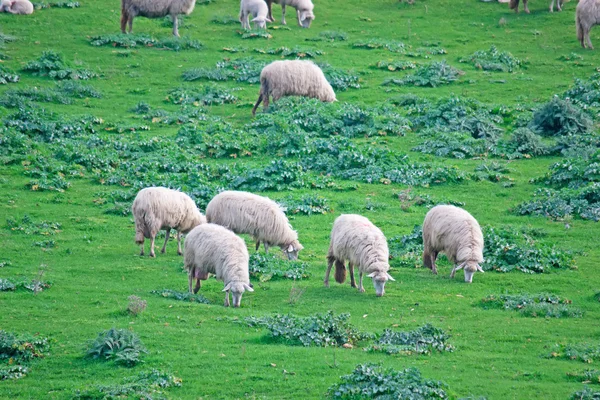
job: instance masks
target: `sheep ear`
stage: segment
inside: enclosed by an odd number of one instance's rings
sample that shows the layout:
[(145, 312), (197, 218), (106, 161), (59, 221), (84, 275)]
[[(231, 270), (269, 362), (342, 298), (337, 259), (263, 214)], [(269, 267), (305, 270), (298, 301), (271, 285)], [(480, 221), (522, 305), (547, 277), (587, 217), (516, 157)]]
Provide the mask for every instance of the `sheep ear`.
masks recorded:
[(287, 250), (287, 252), (293, 252), (295, 250), (292, 244), (290, 244)]
[(228, 283), (222, 291), (222, 292), (229, 291), (231, 287), (232, 283), (230, 283), (232, 282)]
[(462, 262), (464, 263), (462, 263), (456, 267), (456, 270), (459, 270), (463, 268), (464, 267), (466, 263)]
[(368, 275), (367, 276), (367, 277), (372, 278), (378, 273), (376, 272), (374, 272)]
[(306, 12), (301, 12), (300, 15), (300, 20), (302, 23), (305, 19), (306, 20), (307, 17)]
[(254, 289), (248, 285), (247, 284), (243, 284), (243, 285), (245, 289), (246, 290), (250, 292), (254, 292)]
[(389, 273), (386, 273), (388, 279), (392, 281), (396, 281), (395, 280)]
[(482, 273), (483, 273), (485, 272), (479, 264), (477, 266), (477, 270)]
[(264, 22), (269, 21), (266, 18), (258, 17), (255, 18), (250, 21), (253, 22)]

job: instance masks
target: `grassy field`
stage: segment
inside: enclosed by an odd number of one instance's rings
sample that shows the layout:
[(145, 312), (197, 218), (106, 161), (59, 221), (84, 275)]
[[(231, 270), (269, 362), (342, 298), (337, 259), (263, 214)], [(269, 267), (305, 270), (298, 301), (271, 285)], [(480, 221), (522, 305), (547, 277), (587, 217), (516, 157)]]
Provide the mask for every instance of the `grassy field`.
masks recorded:
[[(102, 200), (136, 182), (163, 184), (175, 175), (149, 173), (138, 167), (135, 154), (127, 161), (133, 178), (123, 186), (108, 184), (100, 159), (94, 168), (76, 167), (76, 156), (64, 174), (71, 186), (62, 192), (31, 190), (29, 171), (43, 158), (51, 161), (62, 148), (71, 150), (81, 136), (82, 151), (96, 138), (100, 149), (158, 140), (165, 149), (174, 144), (180, 127), (202, 123), (168, 124), (143, 119), (130, 110), (141, 102), (176, 113), (181, 107), (164, 101), (170, 90), (182, 87), (193, 89), (208, 85), (205, 81), (183, 82), (181, 73), (192, 68), (210, 68), (225, 58), (253, 57), (264, 62), (281, 58), (253, 50), (300, 46), (325, 52), (314, 59), (359, 76), (361, 87), (336, 92), (340, 107), (391, 105), (388, 98), (409, 93), (431, 101), (453, 95), (514, 111), (499, 125), (510, 133), (521, 109), (525, 113), (568, 89), (576, 78), (586, 79), (597, 70), (598, 51), (582, 51), (575, 36), (574, 18), (576, 2), (566, 3), (562, 13), (549, 13), (545, 2), (531, 2), (531, 14), (515, 14), (504, 4), (474, 1), (418, 0), (412, 5), (391, 0), (316, 2), (316, 19), (309, 30), (299, 28), (288, 10), (288, 29), (269, 29), (272, 39), (241, 39), (239, 24), (214, 24), (213, 16), (238, 16), (238, 1), (218, 0), (196, 7), (180, 29), (180, 35), (203, 42), (203, 49), (174, 51), (141, 46), (129, 49), (90, 46), (90, 37), (119, 33), (119, 2), (81, 1), (81, 8), (44, 8), (29, 16), (0, 15), (1, 32), (17, 38), (0, 49), (7, 57), (1, 64), (20, 74), (20, 82), (0, 86), (0, 95), (17, 88), (54, 88), (54, 81), (21, 70), (47, 50), (56, 50), (73, 68), (85, 68), (101, 75), (88, 81), (103, 97), (75, 99), (70, 105), (38, 101), (20, 108), (41, 107), (66, 119), (90, 114), (103, 120), (94, 133), (76, 133), (63, 142), (27, 133), (31, 144), (20, 151), (2, 152), (0, 171), (0, 279), (40, 279), (53, 285), (37, 295), (25, 289), (0, 292), (0, 330), (49, 337), (52, 346), (47, 356), (30, 364), (30, 372), (22, 379), (0, 381), (0, 399), (72, 398), (76, 390), (120, 383), (123, 378), (154, 367), (182, 378), (182, 386), (165, 391), (170, 398), (192, 399), (235, 398), (324, 398), (329, 388), (361, 363), (373, 362), (397, 369), (417, 367), (426, 378), (445, 382), (450, 398), (525, 399), (566, 399), (584, 386), (566, 375), (591, 367), (579, 361), (547, 357), (559, 343), (600, 345), (600, 304), (594, 296), (600, 289), (598, 237), (600, 228), (596, 222), (577, 218), (553, 220), (540, 216), (517, 216), (509, 210), (530, 198), (539, 186), (529, 181), (545, 174), (560, 155), (508, 161), (512, 185), (474, 179), (412, 187), (413, 193), (459, 202), (485, 227), (542, 229), (546, 235), (538, 242), (577, 252), (575, 269), (563, 269), (541, 274), (487, 272), (476, 274), (471, 285), (465, 284), (461, 273), (451, 281), (449, 263), (441, 261), (437, 277), (427, 269), (400, 267), (398, 260), (391, 260), (393, 282), (387, 283), (385, 296), (378, 299), (368, 278), (362, 295), (347, 284), (322, 287), (332, 221), (343, 212), (367, 215), (389, 238), (407, 234), (422, 222), (428, 208), (414, 205), (404, 210), (396, 195), (408, 185), (358, 182), (309, 172), (306, 179), (328, 179), (339, 188), (301, 186), (261, 193), (275, 199), (299, 198), (310, 193), (326, 198), (332, 210), (325, 214), (290, 216), (304, 247), (299, 259), (309, 265), (310, 279), (254, 281), (255, 293), (245, 293), (240, 309), (223, 308), (222, 283), (210, 278), (200, 290), (213, 304), (196, 304), (161, 298), (150, 291), (167, 288), (185, 292), (188, 281), (173, 241), (154, 259), (138, 256), (132, 217), (108, 214)], [(405, 331), (430, 323), (450, 333), (454, 352), (425, 355), (391, 355), (363, 351), (364, 343), (353, 348), (296, 346), (269, 338), (265, 329), (243, 327), (229, 319), (285, 313), (303, 316), (330, 311), (351, 314), (350, 322), (363, 332), (380, 333), (386, 328)], [(215, 167), (252, 168), (282, 157), (266, 150), (264, 139), (249, 132), (252, 105), (256, 100), (259, 85), (229, 80), (212, 84), (230, 90), (239, 98), (234, 104), (205, 106), (200, 114), (228, 122), (257, 149), (250, 156), (216, 157), (196, 146), (179, 158), (175, 152), (157, 152), (151, 165), (165, 169), (182, 161)], [(500, 294), (551, 293), (571, 300), (584, 313), (582, 318), (530, 318), (513, 311), (479, 307), (484, 296)], [(86, 343), (110, 327), (129, 329), (137, 333), (149, 351), (143, 363), (131, 369), (85, 358)], [(436, 87), (381, 86), (385, 78), (406, 76), (414, 71), (392, 72), (372, 67), (379, 61), (404, 60), (422, 64), (443, 60), (465, 72), (456, 82)], [(446, 158), (410, 151), (423, 140), (415, 128), (404, 135), (378, 135), (350, 138), (350, 143), (406, 153), (412, 162), (457, 169), (469, 175), (483, 160)], [(523, 66), (512, 73), (483, 71), (457, 60), (493, 45), (523, 61)], [(355, 41), (376, 38), (403, 43), (410, 52), (434, 41), (448, 54), (413, 58), (383, 49), (353, 48)], [(10, 219), (20, 224), (26, 214), (33, 221), (58, 222), (61, 228), (54, 236), (11, 230)], [(172, 29), (161, 20), (135, 19), (133, 32), (167, 40)], [(229, 187), (231, 176), (220, 179), (181, 171), (185, 185), (173, 184), (188, 192), (198, 189), (196, 184)], [(147, 310), (135, 317), (126, 312), (130, 294), (147, 300)], [(347, 41), (308, 41), (323, 31), (346, 32)], [(5, 146), (14, 127), (0, 130), (0, 146)], [(119, 133), (108, 124), (139, 128)], [(599, 31), (592, 31), (592, 41), (600, 45)], [(18, 110), (2, 108), (3, 119)], [(222, 48), (246, 48), (233, 55)], [(302, 162), (305, 153), (289, 159)], [(303, 294), (289, 301), (298, 289)], [(276, 20), (281, 8), (274, 6)]]

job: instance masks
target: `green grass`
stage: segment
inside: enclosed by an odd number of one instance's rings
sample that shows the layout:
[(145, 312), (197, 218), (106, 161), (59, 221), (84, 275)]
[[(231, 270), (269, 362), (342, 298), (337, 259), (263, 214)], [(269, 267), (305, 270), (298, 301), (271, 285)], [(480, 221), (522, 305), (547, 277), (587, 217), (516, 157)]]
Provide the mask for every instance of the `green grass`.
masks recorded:
[[(415, 225), (420, 225), (428, 208), (413, 206), (404, 211), (395, 194), (407, 186), (360, 183), (355, 191), (297, 189), (291, 196), (320, 195), (327, 199), (332, 212), (290, 217), (304, 247), (299, 260), (309, 264), (310, 279), (293, 282), (286, 279), (253, 282), (255, 291), (244, 295), (241, 309), (223, 308), (222, 284), (210, 278), (200, 291), (212, 304), (183, 302), (151, 294), (152, 290), (186, 291), (187, 280), (173, 240), (156, 259), (138, 256), (132, 218), (107, 214), (93, 202), (98, 196), (120, 188), (95, 184), (88, 173), (86, 179), (65, 178), (72, 183), (63, 193), (30, 191), (22, 163), (0, 166), (0, 278), (50, 281), (53, 286), (37, 294), (24, 290), (0, 292), (0, 329), (20, 334), (38, 334), (51, 340), (49, 355), (32, 363), (25, 378), (0, 382), (0, 399), (66, 399), (97, 384), (111, 385), (153, 368), (181, 377), (183, 386), (165, 391), (171, 398), (321, 398), (359, 363), (378, 362), (398, 370), (416, 366), (426, 379), (444, 381), (453, 397), (484, 396), (489, 399), (564, 399), (584, 386), (568, 378), (567, 373), (582, 369), (580, 362), (547, 357), (555, 345), (598, 344), (599, 303), (593, 296), (600, 290), (599, 224), (578, 219), (556, 222), (540, 217), (518, 217), (507, 210), (530, 198), (537, 186), (528, 181), (544, 175), (559, 156), (510, 161), (512, 188), (485, 181), (415, 188), (414, 192), (459, 202), (484, 225), (540, 228), (548, 232), (543, 242), (585, 253), (577, 258), (578, 269), (538, 275), (490, 272), (476, 275), (471, 285), (449, 277), (450, 266), (440, 262), (438, 277), (425, 269), (391, 268), (396, 282), (387, 283), (385, 297), (376, 298), (370, 280), (365, 281), (366, 294), (334, 283), (328, 290), (322, 285), (331, 224), (340, 213), (360, 213), (371, 219), (389, 238), (410, 233)], [(101, 76), (85, 82), (103, 94), (101, 98), (74, 99), (72, 104), (39, 103), (44, 107), (67, 118), (91, 113), (109, 123), (131, 126), (149, 125), (151, 130), (138, 132), (141, 138), (174, 138), (180, 126), (149, 123), (129, 110), (141, 102), (173, 112), (179, 107), (164, 101), (171, 90), (183, 87), (199, 89), (207, 82), (183, 82), (181, 72), (194, 68), (212, 68), (222, 59), (252, 56), (267, 63), (276, 57), (252, 52), (253, 48), (312, 48), (324, 52), (313, 59), (359, 75), (361, 88), (337, 92), (338, 101), (375, 106), (396, 95), (410, 93), (433, 99), (453, 94), (511, 108), (519, 104), (545, 103), (555, 94), (564, 92), (576, 78), (589, 78), (600, 61), (599, 52), (581, 50), (572, 25), (576, 2), (566, 3), (562, 13), (547, 13), (547, 3), (532, 3), (530, 15), (512, 13), (505, 4), (440, 0), (419, 0), (413, 5), (392, 1), (336, 0), (315, 5), (316, 20), (308, 30), (300, 29), (289, 12), (289, 29), (270, 29), (273, 38), (241, 40), (239, 25), (210, 23), (214, 16), (237, 15), (237, 3), (218, 1), (196, 6), (179, 33), (204, 44), (201, 50), (175, 52), (145, 47), (122, 49), (90, 46), (89, 37), (119, 33), (120, 8), (116, 2), (85, 1), (76, 9), (44, 8), (29, 16), (0, 15), (1, 31), (18, 39), (2, 45), (2, 53), (10, 57), (1, 64), (20, 75), (20, 82), (0, 85), (0, 92), (32, 86), (54, 88), (55, 82), (20, 70), (47, 50), (59, 51), (71, 66), (96, 72)], [(256, 317), (290, 313), (301, 317), (329, 311), (351, 314), (350, 323), (362, 332), (381, 333), (387, 328), (409, 332), (429, 322), (449, 334), (455, 352), (410, 356), (364, 352), (360, 346), (352, 349), (289, 346), (271, 341), (262, 329), (250, 329), (230, 323), (225, 317)], [(517, 313), (482, 309), (477, 302), (491, 293), (550, 293), (570, 299), (584, 317), (566, 319), (524, 318)], [(129, 369), (84, 358), (86, 344), (111, 327), (134, 330), (149, 351), (142, 365)], [(387, 77), (402, 78), (412, 70), (394, 72), (373, 67), (380, 61), (410, 61), (424, 64), (443, 60), (465, 72), (456, 82), (438, 87), (381, 87)], [(238, 103), (207, 106), (208, 115), (222, 117), (239, 129), (251, 121), (251, 107), (258, 94), (258, 85), (230, 81), (214, 83), (220, 88), (234, 90)], [(411, 131), (404, 138), (391, 136), (351, 139), (358, 144), (377, 144), (408, 154), (414, 162), (441, 162), (470, 174), (482, 161), (447, 159), (409, 151), (424, 140)], [(525, 63), (515, 73), (487, 72), (457, 61), (494, 45)], [(355, 41), (375, 39), (405, 43), (411, 52), (435, 42), (448, 53), (417, 58), (381, 49), (352, 48)], [(26, 213), (34, 221), (59, 222), (61, 231), (51, 236), (11, 232), (5, 221), (11, 216), (20, 221)], [(168, 40), (172, 31), (159, 20), (136, 18), (133, 32)], [(272, 157), (255, 154), (229, 161), (197, 158), (197, 163), (264, 164)], [(146, 310), (135, 318), (126, 312), (130, 294), (148, 301)], [(349, 37), (343, 41), (309, 41), (324, 31), (344, 32)], [(290, 191), (263, 193), (275, 199), (289, 199)], [(248, 48), (247, 53), (229, 54), (222, 48)], [(54, 239), (55, 246), (47, 249), (33, 244)], [(600, 43), (600, 30), (592, 30), (592, 42)], [(133, 135), (101, 129), (103, 135)], [(0, 117), (16, 112), (1, 108)]]

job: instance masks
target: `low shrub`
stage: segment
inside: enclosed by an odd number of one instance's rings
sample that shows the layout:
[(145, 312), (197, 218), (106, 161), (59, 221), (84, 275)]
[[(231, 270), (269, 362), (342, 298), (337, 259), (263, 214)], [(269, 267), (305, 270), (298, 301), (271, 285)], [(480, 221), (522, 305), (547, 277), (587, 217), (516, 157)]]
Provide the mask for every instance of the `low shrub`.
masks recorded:
[(282, 205), (287, 215), (288, 214), (301, 214), (305, 215), (322, 214), (326, 214), (332, 211), (332, 209), (327, 199), (319, 195), (306, 194), (299, 199), (290, 196), (277, 202)]
[(138, 316), (140, 314), (146, 309), (147, 305), (147, 301), (143, 300), (138, 296), (132, 295), (128, 297), (128, 303), (127, 310), (130, 314), (134, 316)]
[(407, 355), (416, 354), (430, 354), (433, 352), (442, 352), (453, 351), (454, 347), (446, 342), (451, 337), (441, 329), (435, 327), (430, 324), (427, 324), (412, 331), (404, 332), (397, 332), (389, 329), (385, 329), (382, 335), (378, 337), (374, 344), (368, 347), (367, 350), (373, 352), (383, 352), (389, 354), (403, 354)]
[(99, 35), (90, 37), (90, 44), (97, 47), (102, 46), (108, 46), (116, 48), (150, 47), (160, 49), (164, 49), (176, 51), (187, 50), (200, 50), (204, 46), (199, 41), (186, 37), (179, 38), (175, 37), (171, 37), (164, 39), (157, 39), (147, 35), (139, 34), (110, 34), (106, 35)]
[(243, 39), (267, 39), (267, 40), (272, 38), (272, 35), (265, 30), (261, 29), (252, 29), (250, 30), (238, 31), (238, 34), (242, 36), (240, 37)]
[(412, 61), (397, 60), (393, 61), (380, 61), (375, 65), (377, 69), (382, 69), (394, 72), (397, 71), (402, 71), (410, 69), (415, 69), (418, 65)]
[(278, 55), (283, 57), (302, 58), (313, 58), (325, 54), (321, 50), (296, 46), (292, 48), (283, 47), (263, 49), (254, 49), (255, 52), (262, 54)]
[(593, 125), (592, 119), (582, 110), (568, 100), (563, 100), (555, 96), (552, 100), (538, 108), (534, 113), (532, 118), (527, 127), (534, 132), (544, 136), (558, 136), (578, 134), (584, 134), (590, 131)]
[(489, 144), (482, 140), (473, 138), (470, 133), (463, 133), (457, 132), (453, 133), (444, 133), (434, 134), (432, 138), (427, 140), (410, 150), (440, 157), (444, 157), (460, 159), (480, 157), (484, 156), (489, 150)]
[(165, 101), (175, 104), (210, 105), (218, 105), (236, 103), (239, 99), (231, 92), (234, 90), (223, 88), (213, 85), (208, 85), (198, 88), (180, 88), (170, 90)]
[(306, 279), (311, 275), (308, 271), (308, 264), (300, 261), (285, 260), (273, 254), (263, 254), (256, 252), (250, 256), (249, 267), (250, 276), (257, 278), (262, 282), (265, 282), (274, 279), (290, 279), (297, 280)]
[(19, 81), (20, 77), (20, 76), (10, 69), (4, 66), (0, 65), (0, 84), (2, 84), (15, 83)]
[(134, 332), (128, 330), (112, 328), (101, 332), (95, 340), (89, 343), (85, 356), (93, 359), (112, 360), (118, 365), (130, 367), (142, 362), (142, 358), (143, 354), (148, 354), (148, 351), (139, 338)]
[(562, 318), (566, 318), (571, 317), (578, 318), (583, 315), (582, 311), (578, 309), (570, 307), (571, 301), (567, 299), (554, 295), (545, 293), (539, 294), (531, 294), (509, 295), (505, 294), (497, 295), (490, 295), (482, 299), (481, 306), (486, 309), (495, 308), (518, 311), (523, 315), (529, 317)]
[(585, 187), (591, 183), (600, 182), (600, 152), (596, 151), (592, 156), (584, 158), (582, 157), (566, 159), (553, 164), (549, 167), (549, 172), (544, 176), (540, 178), (536, 178), (533, 182), (541, 183), (545, 185), (561, 188), (566, 187), (575, 189)]
[(594, 369), (586, 369), (586, 370), (578, 372), (571, 373), (567, 373), (567, 376), (572, 379), (581, 382), (591, 384), (600, 384), (600, 370)]
[(198, 68), (187, 70), (182, 73), (182, 77), (184, 81), (207, 80), (219, 81), (234, 80), (239, 82), (258, 83), (261, 71), (267, 62), (250, 57), (246, 57), (232, 60), (226, 59), (217, 63), (215, 68)]
[(98, 73), (84, 69), (77, 69), (72, 67), (65, 62), (62, 55), (52, 50), (48, 50), (43, 52), (40, 58), (26, 64), (22, 70), (40, 76), (47, 76), (56, 80), (64, 80), (68, 79), (77, 80), (87, 80), (93, 78), (98, 77)]
[(550, 358), (557, 358), (569, 360), (580, 361), (586, 363), (592, 363), (600, 360), (600, 345), (588, 344), (557, 344), (549, 355)]
[(291, 315), (282, 315), (278, 314), (270, 317), (247, 317), (242, 321), (252, 327), (264, 327), (270, 331), (270, 336), (275, 339), (280, 340), (292, 345), (315, 346), (321, 347), (336, 346), (342, 346), (345, 344), (353, 344), (366, 339), (372, 338), (373, 335), (361, 332), (352, 326), (349, 321), (350, 314), (342, 314), (335, 316), (332, 311), (322, 314), (316, 314), (306, 317), (299, 317)]
[(60, 104), (71, 104), (73, 98), (82, 98), (89, 97), (100, 98), (102, 95), (91, 86), (83, 85), (76, 81), (63, 81), (55, 88), (47, 88), (29, 87), (6, 91), (0, 99), (0, 104), (8, 108), (20, 108), (32, 102), (46, 102)]
[(406, 46), (404, 43), (396, 41), (392, 41), (376, 38), (374, 39), (369, 39), (361, 40), (356, 42), (351, 45), (355, 48), (366, 49), (385, 49), (391, 52), (398, 53), (405, 52)]
[(28, 214), (24, 214), (20, 221), (13, 217), (8, 217), (6, 221), (6, 226), (11, 232), (23, 233), (27, 235), (54, 235), (61, 232), (61, 224), (56, 222), (44, 221), (35, 222)]
[(210, 304), (210, 302), (207, 298), (200, 294), (195, 294), (188, 292), (182, 292), (169, 289), (163, 289), (161, 290), (157, 290), (151, 291), (152, 294), (156, 294), (162, 297), (176, 300), (197, 303), (206, 304)]
[(326, 63), (320, 63), (319, 65), (323, 71), (326, 78), (334, 90), (339, 91), (344, 91), (353, 88), (357, 89), (361, 87), (360, 84), (360, 77), (353, 72), (338, 68), (333, 67)]
[(62, 1), (58, 2), (33, 2), (34, 9), (38, 10), (42, 9), (55, 8), (65, 8), (69, 9), (78, 8), (80, 7), (80, 3), (76, 1)]
[(419, 400), (449, 399), (450, 397), (446, 391), (446, 385), (439, 381), (429, 380), (422, 377), (419, 369), (413, 368), (401, 370), (395, 370), (391, 368), (385, 369), (380, 365), (369, 363), (357, 365), (352, 373), (341, 377), (342, 382), (334, 385), (328, 389), (327, 396), (332, 399), (347, 400), (361, 398), (377, 399), (384, 400), (388, 399)]
[(481, 50), (477, 51), (470, 56), (459, 60), (460, 62), (472, 64), (475, 68), (488, 71), (507, 72), (513, 72), (522, 66), (522, 62), (517, 58), (508, 52), (502, 52), (497, 49), (495, 45), (492, 45), (489, 51)]
[(8, 278), (4, 279), (0, 278), (0, 291), (13, 291), (21, 289), (28, 290), (37, 293), (50, 288), (52, 285), (52, 283), (39, 280), (28, 280), (24, 279), (14, 280)]
[(14, 380), (22, 378), (26, 376), (29, 371), (27, 367), (20, 365), (14, 365), (4, 366), (0, 365), (0, 381), (5, 380)]
[(383, 85), (394, 85), (405, 86), (409, 85), (414, 86), (420, 86), (435, 87), (451, 83), (458, 80), (459, 76), (464, 74), (464, 73), (448, 64), (444, 61), (434, 62), (430, 64), (419, 67), (414, 74), (407, 75), (406, 77), (400, 79), (394, 78), (389, 78), (383, 81)]
[(6, 362), (9, 364), (17, 363), (16, 364), (28, 363), (35, 359), (45, 357), (50, 348), (49, 340), (43, 337), (27, 335), (18, 335), (4, 330), (0, 330), (0, 362)]
[(551, 148), (543, 142), (541, 137), (529, 129), (527, 128), (519, 128), (512, 132), (512, 133), (508, 140), (502, 143), (499, 143), (498, 147), (494, 152), (498, 155), (511, 159), (522, 158), (530, 158), (530, 157), (547, 155), (552, 152)]
[(513, 181), (514, 180), (507, 175), (505, 175), (511, 171), (506, 164), (493, 161), (491, 162), (483, 163), (478, 165), (475, 169), (474, 175), (473, 173), (471, 177), (475, 180), (483, 181), (484, 180), (495, 182)]
[(340, 31), (321, 31), (316, 37), (304, 39), (310, 41), (324, 41), (328, 42), (345, 41), (348, 39), (347, 33)]
[(582, 106), (583, 108), (588, 107), (600, 107), (600, 72), (596, 72), (587, 79), (585, 80), (576, 78), (572, 87), (566, 91), (560, 96)]
[(600, 399), (600, 391), (594, 389), (586, 386), (584, 389), (578, 391), (572, 394), (570, 398), (570, 400), (596, 400)]
[(396, 260), (395, 261), (394, 265), (398, 264), (403, 267), (412, 267), (414, 268), (422, 265), (421, 258), (423, 251), (422, 227), (419, 225), (415, 225), (412, 232), (406, 235), (400, 235), (393, 237), (388, 240), (388, 244), (390, 253), (390, 259)]
[(575, 189), (565, 188), (558, 190), (542, 188), (537, 189), (533, 195), (533, 199), (519, 204), (510, 211), (518, 215), (538, 215), (547, 217), (553, 219), (576, 217), (587, 220), (600, 221), (600, 183), (593, 183), (589, 185)]

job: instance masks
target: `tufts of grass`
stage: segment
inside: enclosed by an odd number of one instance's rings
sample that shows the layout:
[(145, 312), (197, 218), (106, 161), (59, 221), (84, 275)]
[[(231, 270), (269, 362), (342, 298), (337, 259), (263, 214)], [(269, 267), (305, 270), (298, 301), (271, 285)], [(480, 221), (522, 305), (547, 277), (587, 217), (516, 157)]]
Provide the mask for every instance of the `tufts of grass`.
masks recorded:
[(212, 85), (208, 85), (198, 88), (179, 88), (170, 90), (166, 98), (166, 101), (174, 104), (191, 104), (196, 106), (203, 105), (218, 105), (235, 103), (239, 100), (232, 92), (237, 89), (227, 89)]
[(101, 35), (90, 37), (90, 44), (95, 47), (108, 46), (115, 48), (120, 48), (149, 47), (159, 49), (164, 49), (176, 51), (189, 50), (201, 50), (203, 47), (202, 43), (194, 39), (187, 37), (175, 38), (177, 37), (171, 37), (163, 39), (157, 39), (148, 35), (140, 34), (131, 35), (129, 34), (111, 34), (107, 35)]
[(398, 53), (402, 53), (406, 51), (406, 46), (404, 43), (396, 41), (392, 41), (376, 38), (368, 39), (356, 41), (352, 45), (353, 48), (366, 49), (385, 49), (391, 52)]
[(600, 360), (600, 345), (585, 343), (579, 344), (556, 344), (554, 350), (547, 356), (550, 358), (556, 358), (568, 360), (578, 361), (586, 363), (592, 363)]
[(378, 61), (375, 68), (391, 71), (393, 72), (398, 71), (402, 71), (410, 69), (415, 69), (418, 65), (412, 61), (397, 60), (393, 61)]
[(461, 58), (459, 61), (463, 63), (471, 63), (475, 68), (487, 71), (502, 72), (513, 72), (521, 68), (522, 64), (522, 61), (515, 57), (510, 53), (505, 51), (503, 52), (498, 50), (495, 45), (492, 45), (489, 51), (481, 50), (477, 51), (469, 57)]
[(112, 328), (111, 329), (100, 332), (95, 340), (90, 342), (86, 351), (86, 357), (94, 359), (99, 359), (109, 361), (113, 361), (118, 365), (132, 367), (142, 362), (143, 354), (148, 354), (148, 351), (139, 338), (134, 332), (128, 330)]
[(304, 215), (323, 214), (329, 213), (333, 211), (327, 199), (322, 196), (314, 194), (306, 194), (298, 199), (291, 196), (278, 201), (286, 213), (287, 214), (300, 214)]
[(239, 24), (239, 18), (234, 16), (228, 15), (216, 15), (211, 18), (211, 23), (215, 24), (224, 25), (232, 25)]
[(405, 355), (418, 354), (430, 354), (433, 352), (450, 352), (454, 351), (454, 347), (446, 342), (451, 336), (440, 328), (436, 328), (429, 323), (412, 331), (404, 332), (399, 332), (387, 329), (379, 336), (373, 345), (370, 346), (365, 350), (373, 352), (381, 352), (389, 354), (401, 354)]
[(257, 278), (262, 282), (265, 282), (274, 279), (286, 279), (299, 280), (309, 278), (308, 266), (305, 262), (297, 261), (285, 260), (273, 254), (262, 254), (257, 252), (250, 255), (249, 266), (249, 271), (251, 276)]
[(98, 77), (98, 74), (92, 71), (85, 69), (72, 67), (66, 62), (64, 60), (62, 55), (52, 50), (48, 50), (43, 52), (41, 56), (36, 60), (28, 62), (22, 70), (38, 76), (46, 76), (56, 80), (86, 80)]
[(581, 109), (567, 100), (563, 100), (558, 97), (554, 98), (540, 107), (534, 112), (533, 117), (527, 127), (533, 131), (543, 136), (556, 136), (585, 134), (591, 130), (593, 123), (591, 118)]
[(576, 372), (566, 374), (569, 378), (579, 382), (590, 384), (596, 384), (596, 385), (600, 384), (600, 370), (594, 369), (585, 369), (587, 370)]
[(464, 73), (450, 65), (445, 61), (433, 62), (430, 64), (419, 67), (414, 74), (407, 75), (406, 77), (400, 79), (394, 78), (387, 78), (382, 84), (385, 86), (389, 85), (408, 86), (417, 86), (432, 87), (434, 88), (443, 85), (449, 84), (458, 80), (459, 76), (463, 75)]
[(189, 302), (205, 304), (210, 304), (210, 301), (201, 294), (195, 294), (187, 292), (182, 292), (169, 289), (164, 289), (160, 290), (155, 290), (150, 293), (155, 294), (165, 298)]
[(274, 55), (278, 55), (282, 57), (301, 58), (314, 58), (324, 54), (324, 52), (318, 49), (296, 46), (292, 48), (282, 47), (262, 49), (254, 49), (255, 53)]
[(318, 42), (323, 41), (327, 42), (348, 41), (348, 34), (344, 32), (340, 31), (321, 31), (316, 37), (310, 38), (304, 40)]
[(74, 393), (73, 400), (88, 400), (92, 399), (99, 400), (107, 400), (119, 398), (152, 399), (168, 399), (167, 394), (165, 389), (182, 386), (182, 380), (176, 376), (154, 369), (142, 372), (137, 375), (129, 377), (123, 379), (123, 383), (112, 385), (95, 385), (95, 387), (78, 390)]
[(20, 78), (20, 76), (10, 69), (2, 65), (0, 65), (0, 84), (4, 85), (5, 84), (18, 82)]
[(581, 310), (570, 307), (571, 301), (567, 299), (554, 295), (545, 293), (539, 294), (529, 294), (509, 295), (505, 294), (497, 295), (490, 295), (482, 299), (480, 304), (484, 309), (493, 308), (518, 311), (523, 315), (529, 317), (556, 318), (580, 318), (583, 314)]
[(252, 29), (250, 30), (238, 31), (238, 34), (242, 36), (240, 37), (243, 39), (271, 39), (273, 36), (265, 30), (259, 29)]

